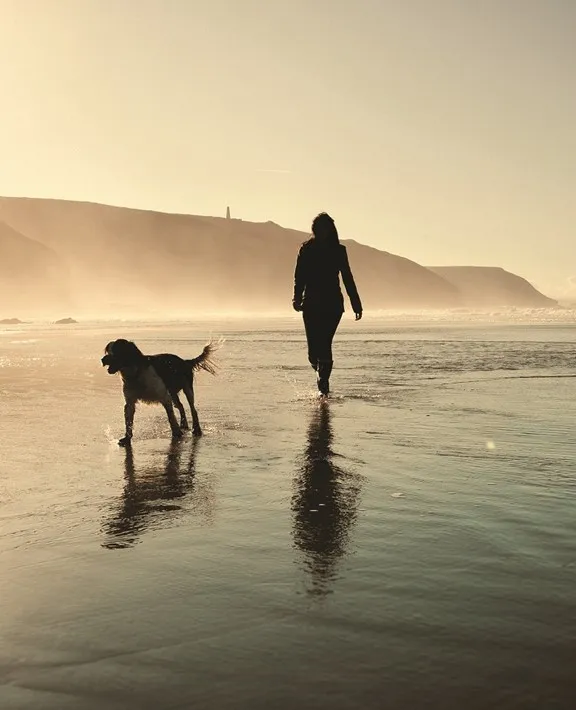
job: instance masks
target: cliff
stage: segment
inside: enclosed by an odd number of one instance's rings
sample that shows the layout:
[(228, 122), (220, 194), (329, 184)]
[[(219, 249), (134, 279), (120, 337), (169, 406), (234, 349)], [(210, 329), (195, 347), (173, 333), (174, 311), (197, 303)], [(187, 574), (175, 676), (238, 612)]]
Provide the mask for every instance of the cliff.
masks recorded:
[[(20, 198), (0, 198), (0, 218), (24, 234), (43, 243), (60, 254), (70, 268), (72, 292), (79, 308), (117, 307), (195, 312), (225, 310), (289, 311), (292, 294), (293, 271), (298, 247), (310, 235), (281, 227), (273, 222), (259, 223), (200, 216), (169, 214), (86, 203)], [(439, 276), (412, 261), (350, 241), (345, 241), (359, 289), (367, 308), (446, 307), (458, 305), (459, 299), (456, 289)]]
[(38, 242), (23, 235), (0, 220), (0, 305), (2, 315), (10, 316), (15, 312), (21, 313), (37, 310), (40, 303), (48, 308), (63, 306), (68, 300), (67, 273), (63, 263), (54, 250)]
[[(169, 312), (188, 315), (219, 311), (290, 311), (294, 265), (299, 245), (309, 237), (306, 233), (284, 228), (272, 222), (256, 223), (233, 219), (171, 214), (72, 201), (0, 197), (0, 222), (30, 250), (30, 258), (22, 257), (15, 271), (48, 296), (52, 287), (68, 292), (74, 312), (129, 313)], [(549, 305), (553, 303), (520, 278), (499, 269), (497, 277), (482, 270), (443, 267), (428, 269), (408, 259), (344, 239), (365, 309), (447, 308), (469, 305)], [(0, 279), (9, 292), (10, 267)]]
[(523, 278), (498, 267), (471, 267), (449, 266), (447, 267), (428, 267), (433, 271), (457, 288), (460, 293), (464, 305), (480, 308), (487, 307), (511, 306), (528, 308), (533, 307), (556, 307), (558, 303), (542, 294)]

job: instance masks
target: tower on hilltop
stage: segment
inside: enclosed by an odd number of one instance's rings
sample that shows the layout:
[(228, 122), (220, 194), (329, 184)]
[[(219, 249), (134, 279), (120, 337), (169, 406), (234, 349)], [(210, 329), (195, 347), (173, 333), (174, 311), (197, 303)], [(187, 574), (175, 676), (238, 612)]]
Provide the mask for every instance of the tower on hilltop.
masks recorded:
[(230, 211), (230, 207), (228, 206), (226, 210), (226, 219), (229, 220), (231, 219)]

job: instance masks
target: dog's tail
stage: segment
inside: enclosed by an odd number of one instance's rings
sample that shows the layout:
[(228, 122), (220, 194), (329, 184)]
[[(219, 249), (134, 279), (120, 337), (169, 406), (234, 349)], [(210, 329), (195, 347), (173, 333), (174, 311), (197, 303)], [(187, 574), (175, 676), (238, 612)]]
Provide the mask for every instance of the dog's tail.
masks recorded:
[(190, 366), (193, 371), (197, 371), (202, 369), (215, 376), (217, 372), (217, 366), (214, 360), (214, 353), (223, 345), (223, 340), (221, 339), (217, 341), (210, 341), (204, 348), (201, 354), (194, 359), (186, 360), (186, 364)]

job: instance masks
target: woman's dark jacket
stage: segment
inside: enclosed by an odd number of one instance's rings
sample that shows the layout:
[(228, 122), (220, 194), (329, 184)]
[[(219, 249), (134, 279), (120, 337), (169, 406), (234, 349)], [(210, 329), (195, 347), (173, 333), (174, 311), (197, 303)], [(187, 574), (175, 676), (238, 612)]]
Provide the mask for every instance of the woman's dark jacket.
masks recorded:
[(349, 264), (346, 247), (341, 244), (330, 246), (317, 243), (313, 238), (302, 245), (298, 254), (294, 279), (294, 297), (293, 302), (295, 306), (304, 310), (333, 311), (343, 312), (344, 308), (344, 301), (340, 286), (339, 273), (342, 277), (354, 313), (362, 313), (362, 305)]

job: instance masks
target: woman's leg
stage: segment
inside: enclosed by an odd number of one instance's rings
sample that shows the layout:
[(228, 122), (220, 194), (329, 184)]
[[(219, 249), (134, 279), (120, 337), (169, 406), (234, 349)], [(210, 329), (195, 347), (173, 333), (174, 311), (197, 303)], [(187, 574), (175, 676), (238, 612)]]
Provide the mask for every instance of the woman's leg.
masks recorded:
[(303, 313), (303, 317), (308, 348), (308, 358), (310, 363), (314, 370), (317, 370), (318, 364), (319, 335), (321, 330), (321, 319), (313, 311), (305, 310)]
[(321, 393), (325, 395), (329, 394), (329, 380), (332, 370), (333, 365), (332, 344), (333, 340), (342, 316), (342, 312), (325, 313), (322, 323), (319, 346), (318, 347), (318, 387)]

